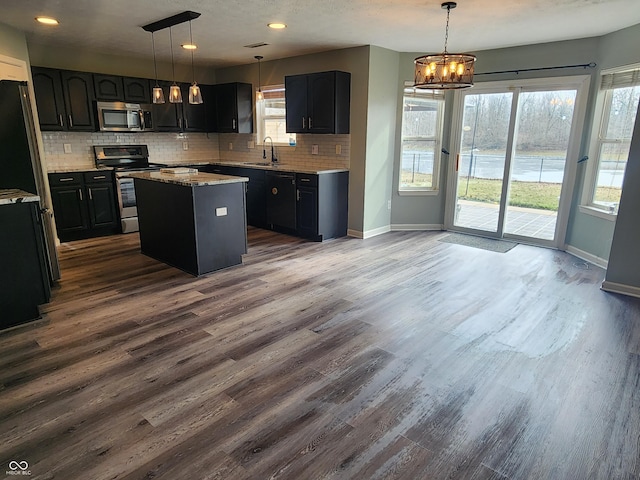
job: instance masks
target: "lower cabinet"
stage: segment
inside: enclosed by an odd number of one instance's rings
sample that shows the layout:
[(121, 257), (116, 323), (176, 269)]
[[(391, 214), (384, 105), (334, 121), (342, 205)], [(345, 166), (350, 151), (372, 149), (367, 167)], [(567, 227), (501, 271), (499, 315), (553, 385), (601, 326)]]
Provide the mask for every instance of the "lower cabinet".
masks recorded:
[(74, 172), (66, 174), (49, 174), (49, 180), (57, 232), (61, 242), (106, 235), (120, 233), (120, 226), (114, 176), (112, 171), (93, 171), (91, 172)]
[(316, 241), (346, 236), (348, 220), (348, 172), (340, 172), (313, 174), (288, 172), (236, 166), (210, 164), (198, 167), (201, 171), (226, 175), (240, 176), (249, 178), (246, 188), (247, 224), (256, 227), (270, 229)]
[(296, 210), (297, 234), (302, 237), (317, 241), (341, 237), (347, 235), (348, 213), (348, 172), (337, 172), (333, 173), (309, 174), (296, 173), (296, 183), (297, 189), (296, 196), (297, 206)]
[(48, 303), (50, 296), (50, 278), (41, 220), (39, 202), (26, 202), (4, 205), (0, 205), (0, 224), (11, 227), (0, 229), (0, 282), (3, 286), (0, 292), (0, 329), (11, 327), (39, 317), (38, 305)]

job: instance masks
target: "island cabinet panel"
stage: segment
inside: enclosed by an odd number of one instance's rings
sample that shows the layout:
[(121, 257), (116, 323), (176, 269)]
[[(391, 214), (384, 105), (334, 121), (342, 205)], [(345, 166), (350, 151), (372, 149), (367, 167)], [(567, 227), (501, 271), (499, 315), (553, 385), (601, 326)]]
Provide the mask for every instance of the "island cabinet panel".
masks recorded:
[(45, 247), (38, 202), (19, 203), (0, 205), (0, 224), (11, 227), (0, 229), (0, 281), (3, 287), (0, 291), (0, 329), (7, 328), (39, 317), (38, 305), (48, 302), (50, 295), (50, 286)]
[(245, 191), (244, 182), (218, 184), (214, 185), (187, 186), (146, 179), (135, 178), (141, 249), (142, 253), (196, 276), (201, 275), (242, 263), (242, 255), (247, 252), (246, 234)]

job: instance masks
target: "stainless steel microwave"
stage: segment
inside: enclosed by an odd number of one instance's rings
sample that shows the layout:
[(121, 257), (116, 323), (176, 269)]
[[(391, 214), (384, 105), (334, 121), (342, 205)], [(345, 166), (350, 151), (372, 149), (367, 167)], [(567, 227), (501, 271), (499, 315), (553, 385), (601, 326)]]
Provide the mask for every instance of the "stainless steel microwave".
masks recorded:
[(151, 104), (140, 104), (120, 102), (97, 102), (97, 114), (99, 129), (100, 131), (121, 132), (132, 132), (153, 131), (153, 125), (151, 108)]

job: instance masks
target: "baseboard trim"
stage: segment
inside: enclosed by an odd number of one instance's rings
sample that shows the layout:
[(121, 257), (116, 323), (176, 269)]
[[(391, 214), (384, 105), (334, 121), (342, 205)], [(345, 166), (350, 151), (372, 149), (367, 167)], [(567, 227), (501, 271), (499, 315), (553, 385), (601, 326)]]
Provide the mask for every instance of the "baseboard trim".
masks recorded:
[(587, 252), (576, 248), (570, 245), (565, 245), (565, 251), (581, 259), (593, 264), (601, 267), (605, 269), (608, 267), (608, 261), (602, 258), (596, 256)]
[(602, 290), (613, 293), (621, 294), (638, 298), (640, 298), (640, 287), (633, 286), (611, 282), (605, 280), (602, 284), (601, 287)]
[(391, 224), (391, 231), (440, 231), (444, 230), (444, 225), (440, 224)]
[(384, 226), (378, 228), (362, 232), (363, 231), (358, 231), (349, 229), (347, 232), (348, 236), (357, 238), (361, 239), (365, 239), (380, 235), (386, 233), (390, 232), (391, 230), (390, 226)]

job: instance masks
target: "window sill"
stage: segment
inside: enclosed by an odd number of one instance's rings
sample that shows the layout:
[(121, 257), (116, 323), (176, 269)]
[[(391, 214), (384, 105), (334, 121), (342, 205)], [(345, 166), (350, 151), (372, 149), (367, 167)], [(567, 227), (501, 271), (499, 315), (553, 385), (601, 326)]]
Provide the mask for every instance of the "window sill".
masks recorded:
[(581, 205), (579, 207), (579, 212), (586, 214), (607, 220), (615, 222), (617, 218), (617, 214), (610, 213), (601, 209), (596, 208), (591, 206)]
[(420, 190), (417, 189), (413, 190), (399, 190), (398, 193), (399, 196), (435, 196), (439, 194), (440, 193), (438, 189), (432, 190)]

